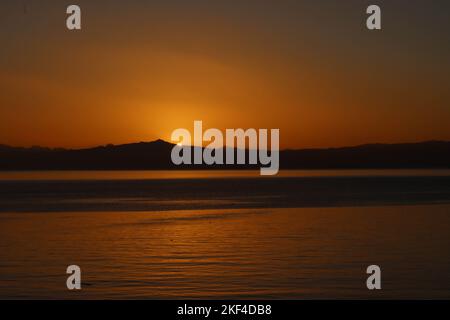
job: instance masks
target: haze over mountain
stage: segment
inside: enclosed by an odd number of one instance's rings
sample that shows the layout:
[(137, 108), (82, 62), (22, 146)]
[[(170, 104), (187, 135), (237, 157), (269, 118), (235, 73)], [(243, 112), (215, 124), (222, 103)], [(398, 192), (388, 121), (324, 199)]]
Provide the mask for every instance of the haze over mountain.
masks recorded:
[[(0, 170), (141, 170), (164, 169), (244, 169), (259, 168), (261, 165), (185, 165), (177, 166), (172, 164), (170, 154), (174, 145), (160, 139), (152, 142), (144, 142), (116, 145), (108, 145), (82, 149), (74, 149), (35, 147), (27, 148), (0, 145)], [(280, 151), (280, 169), (328, 169), (351, 168), (450, 168), (450, 141), (428, 141), (417, 143), (387, 144), (369, 144), (357, 146), (337, 148), (286, 150)]]

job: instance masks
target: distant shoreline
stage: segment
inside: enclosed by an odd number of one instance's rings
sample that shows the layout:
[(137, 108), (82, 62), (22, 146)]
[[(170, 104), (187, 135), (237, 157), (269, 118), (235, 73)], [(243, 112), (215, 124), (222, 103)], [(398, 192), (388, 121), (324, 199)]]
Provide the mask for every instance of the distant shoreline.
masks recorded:
[[(36, 147), (32, 148), (19, 148), (0, 145), (0, 171), (113, 171), (128, 170), (132, 171), (141, 170), (244, 170), (259, 169), (260, 165), (185, 165), (177, 166), (172, 164), (170, 156), (174, 144), (160, 140), (151, 142), (131, 143), (132, 144), (102, 146), (86, 149), (53, 149)], [(450, 141), (429, 141), (417, 143), (389, 144), (369, 144), (351, 147), (316, 149), (280, 150), (280, 169), (310, 170), (315, 169), (323, 170), (327, 169), (334, 170), (341, 169), (345, 170), (354, 169), (445, 169), (450, 168)]]

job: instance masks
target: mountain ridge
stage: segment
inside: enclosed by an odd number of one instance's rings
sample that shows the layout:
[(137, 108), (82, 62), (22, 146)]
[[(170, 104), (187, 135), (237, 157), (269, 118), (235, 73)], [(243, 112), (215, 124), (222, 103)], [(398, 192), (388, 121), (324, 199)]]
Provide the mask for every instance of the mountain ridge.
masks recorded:
[[(170, 158), (171, 150), (175, 144), (160, 139), (149, 142), (145, 141), (115, 145), (109, 144), (80, 149), (50, 148), (37, 146), (29, 147), (14, 147), (0, 144), (0, 170), (133, 170), (156, 169), (242, 169), (260, 168), (260, 165), (187, 165), (177, 166), (173, 165)], [(389, 168), (450, 168), (450, 141), (434, 140), (430, 141), (387, 144), (381, 143), (373, 143), (350, 146), (326, 148), (286, 149), (280, 151), (280, 168), (289, 169)]]

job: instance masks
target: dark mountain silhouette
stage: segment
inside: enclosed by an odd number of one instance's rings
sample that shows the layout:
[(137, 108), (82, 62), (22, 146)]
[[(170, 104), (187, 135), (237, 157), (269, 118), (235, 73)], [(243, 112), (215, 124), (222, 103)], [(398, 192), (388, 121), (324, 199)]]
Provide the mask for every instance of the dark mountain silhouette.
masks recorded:
[[(54, 149), (39, 147), (23, 148), (0, 145), (0, 170), (133, 170), (156, 169), (224, 169), (259, 168), (261, 165), (230, 166), (219, 165), (209, 166), (203, 165), (199, 166), (187, 165), (176, 166), (172, 164), (170, 156), (173, 144), (160, 140), (145, 142), (117, 145), (109, 145), (83, 149), (68, 149), (58, 148)], [(280, 152), (280, 167), (286, 169), (327, 169), (350, 168), (450, 168), (450, 142), (440, 141), (430, 141), (418, 143), (390, 144), (370, 144), (351, 147), (318, 149), (284, 150)]]
[(428, 142), (393, 144), (369, 144), (351, 147), (320, 149), (286, 150), (280, 154), (280, 162), (283, 168), (450, 168), (450, 142), (442, 141), (426, 141)]

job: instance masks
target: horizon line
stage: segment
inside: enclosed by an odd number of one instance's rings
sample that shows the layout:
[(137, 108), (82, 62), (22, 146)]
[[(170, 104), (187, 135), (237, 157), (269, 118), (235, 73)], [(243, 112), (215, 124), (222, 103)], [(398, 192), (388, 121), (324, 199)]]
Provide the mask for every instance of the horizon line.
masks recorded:
[[(178, 144), (170, 142), (163, 139), (159, 138), (158, 139), (150, 141), (129, 142), (116, 144), (111, 143), (101, 144), (96, 145), (87, 147), (49, 147), (38, 145), (33, 145), (28, 147), (24, 146), (14, 146), (6, 144), (0, 143), (0, 147), (15, 149), (33, 149), (60, 150), (72, 151), (81, 150), (86, 150), (98, 148), (103, 147), (117, 147), (121, 146), (141, 144), (164, 143), (169, 144), (174, 146)], [(383, 145), (410, 145), (414, 144), (437, 143), (450, 143), (450, 140), (429, 139), (431, 140), (423, 140), (412, 142), (396, 142), (392, 143), (378, 142), (372, 142), (350, 145), (346, 145), (334, 147), (314, 147), (292, 148), (292, 147), (281, 149), (280, 147), (279, 151), (287, 151), (310, 150), (328, 150), (333, 149), (354, 148), (366, 146)], [(199, 147), (201, 146), (186, 145), (183, 145), (183, 147)], [(224, 145), (223, 148), (231, 148)], [(206, 146), (202, 146), (200, 148), (206, 148)], [(234, 147), (236, 149), (238, 148)]]

